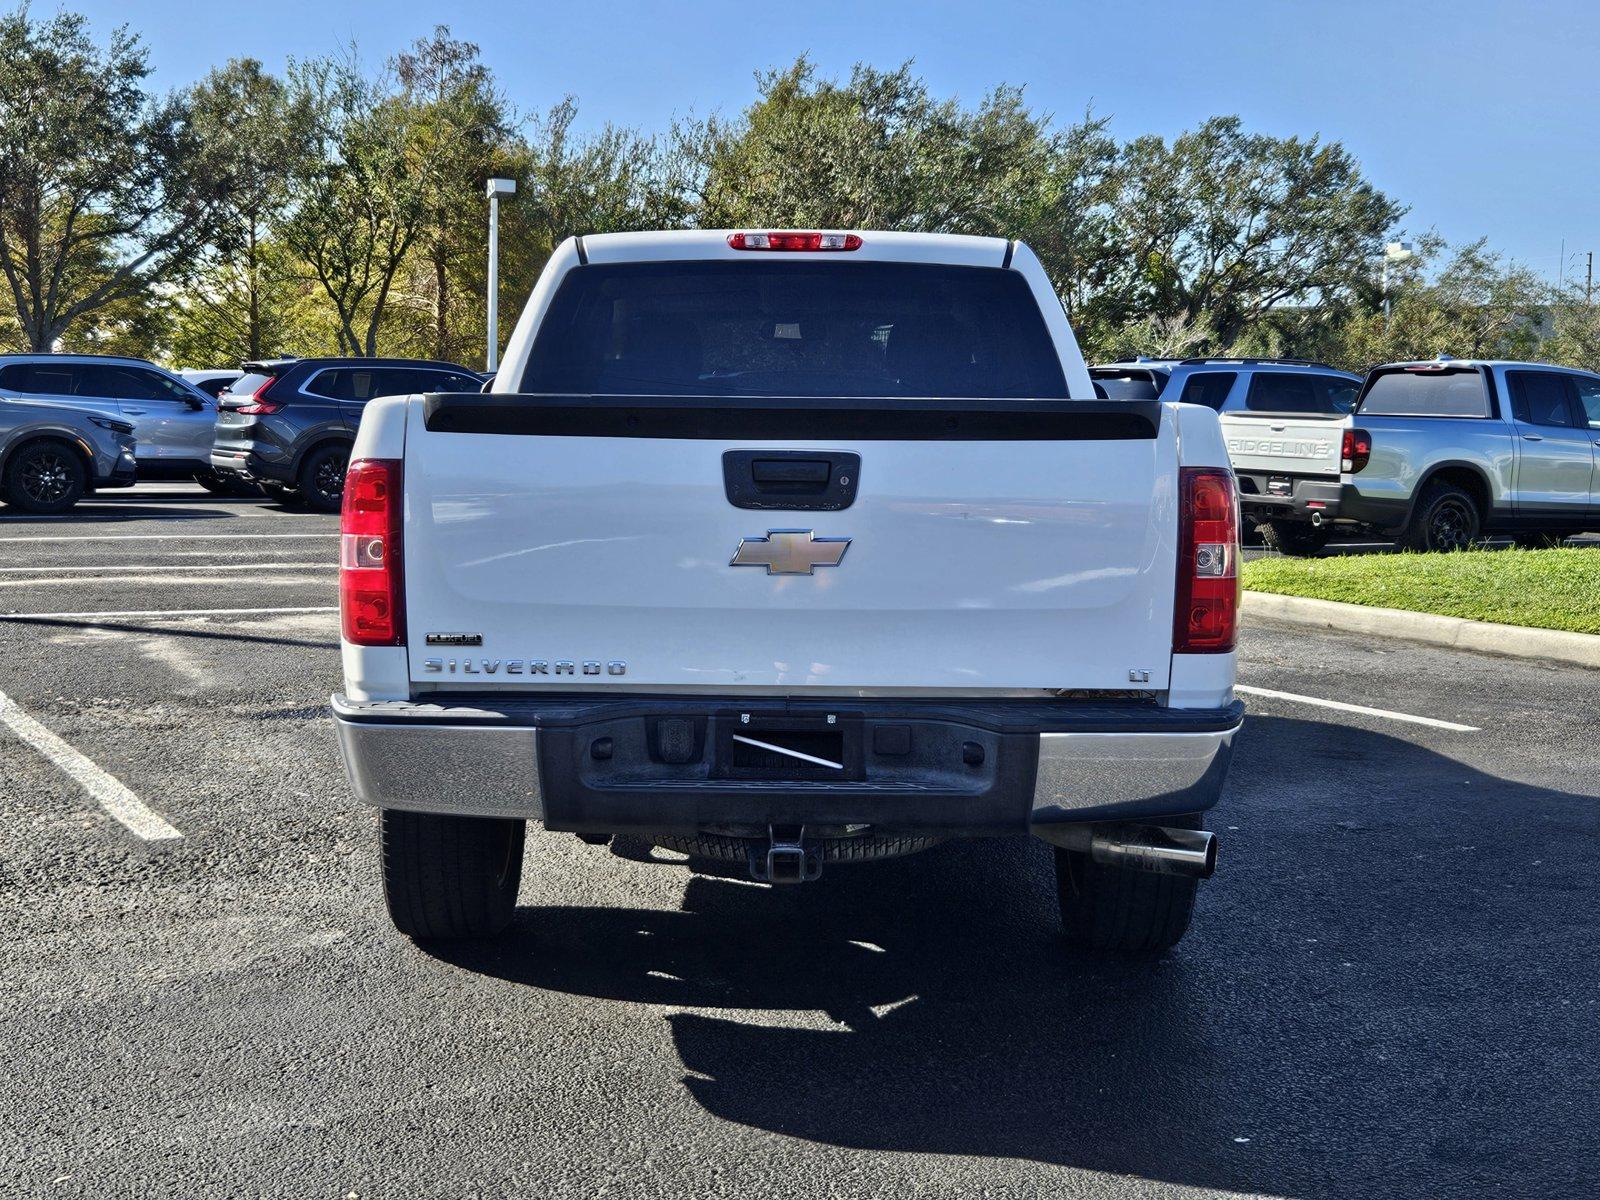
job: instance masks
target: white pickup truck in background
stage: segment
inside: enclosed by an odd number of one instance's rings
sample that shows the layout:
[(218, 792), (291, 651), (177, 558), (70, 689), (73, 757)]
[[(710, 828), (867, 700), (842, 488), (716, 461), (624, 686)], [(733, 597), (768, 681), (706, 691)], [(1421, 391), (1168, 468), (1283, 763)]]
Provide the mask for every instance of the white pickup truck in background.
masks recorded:
[(1033, 833), (1054, 845), (1063, 923), (1071, 938), (1098, 947), (1159, 951), (1180, 939), (1216, 848), (1199, 817), (1217, 802), (1243, 709), (1234, 696), (1239, 504), (1216, 412), (1190, 404), (1096, 399), (1074, 337), (1038, 260), (1025, 245), (994, 238), (883, 233), (698, 231), (572, 238), (554, 253), (512, 336), (491, 393), (397, 397), (369, 405), (352, 456), (342, 525), (343, 690), (332, 706), (354, 792), (381, 811), (386, 896), (395, 925), (417, 939), (492, 935), (512, 918), (529, 820), (597, 842), (619, 834), (746, 866), (762, 882), (814, 880), (825, 866), (902, 854), (950, 838)]

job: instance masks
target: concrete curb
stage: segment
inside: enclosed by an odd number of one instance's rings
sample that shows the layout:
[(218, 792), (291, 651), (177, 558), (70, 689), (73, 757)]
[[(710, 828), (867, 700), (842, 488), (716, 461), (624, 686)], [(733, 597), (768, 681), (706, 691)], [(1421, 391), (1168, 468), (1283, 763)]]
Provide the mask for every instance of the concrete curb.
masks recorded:
[(1394, 609), (1251, 591), (1244, 592), (1243, 613), (1248, 617), (1352, 633), (1394, 638), (1495, 655), (1551, 660), (1600, 669), (1600, 635), (1515, 626)]

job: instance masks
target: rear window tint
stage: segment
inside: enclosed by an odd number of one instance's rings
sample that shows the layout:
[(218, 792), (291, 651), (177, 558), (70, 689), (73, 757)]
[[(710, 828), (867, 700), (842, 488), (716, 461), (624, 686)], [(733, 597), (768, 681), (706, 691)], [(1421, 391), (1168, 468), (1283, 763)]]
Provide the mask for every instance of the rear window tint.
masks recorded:
[(1354, 407), (1358, 386), (1354, 380), (1298, 372), (1276, 371), (1259, 371), (1252, 376), (1245, 402), (1247, 410), (1274, 413), (1336, 416), (1348, 414)]
[(1486, 417), (1490, 415), (1488, 394), (1481, 373), (1473, 368), (1451, 370), (1397, 371), (1381, 373), (1373, 379), (1362, 400), (1360, 410), (1363, 415), (1467, 417)]
[(228, 383), (225, 389), (225, 394), (236, 396), (251, 396), (275, 376), (251, 373)]
[(1066, 398), (1065, 380), (1046, 324), (1025, 280), (1016, 271), (917, 264), (773, 261), (770, 256), (753, 256), (749, 262), (675, 262), (584, 266), (569, 272), (541, 325), (520, 389), (528, 393)]
[(1214, 410), (1220, 410), (1228, 396), (1237, 378), (1237, 372), (1201, 372), (1192, 375), (1188, 378), (1179, 397), (1181, 403), (1204, 405)]
[(75, 392), (74, 371), (70, 365), (38, 364), (9, 364), (0, 370), (0, 388), (21, 393), (47, 395), (55, 394), (66, 395)]

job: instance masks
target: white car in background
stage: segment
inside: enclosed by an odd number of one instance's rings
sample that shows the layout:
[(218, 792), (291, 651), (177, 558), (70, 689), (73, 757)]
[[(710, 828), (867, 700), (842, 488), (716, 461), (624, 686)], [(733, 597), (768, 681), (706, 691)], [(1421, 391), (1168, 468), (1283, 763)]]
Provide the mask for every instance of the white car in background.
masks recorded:
[(1180, 360), (1137, 359), (1092, 367), (1090, 373), (1098, 391), (1111, 397), (1153, 397), (1204, 406), (1218, 412), (1232, 465), (1238, 473), (1242, 511), (1247, 523), (1258, 526), (1264, 545), (1291, 553), (1312, 553), (1327, 543), (1338, 506), (1343, 433), (1362, 384), (1361, 376), (1310, 360), (1271, 358), (1195, 358)]
[(193, 386), (215, 399), (234, 382), (243, 377), (244, 371), (237, 369), (198, 369), (186, 368), (179, 370), (178, 374)]

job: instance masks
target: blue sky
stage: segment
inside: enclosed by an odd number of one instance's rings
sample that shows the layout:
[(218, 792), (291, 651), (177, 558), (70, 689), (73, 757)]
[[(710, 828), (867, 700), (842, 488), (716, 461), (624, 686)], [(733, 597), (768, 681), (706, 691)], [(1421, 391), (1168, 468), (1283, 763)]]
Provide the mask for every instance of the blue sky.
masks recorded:
[(1600, 5), (1593, 0), (1394, 0), (1134, 0), (1112, 3), (913, 0), (759, 6), (747, 3), (545, 3), (304, 0), (67, 0), (102, 32), (124, 20), (144, 33), (162, 86), (186, 84), (231, 56), (254, 55), (274, 67), (356, 41), (364, 57), (377, 63), (442, 21), (459, 37), (476, 42), (519, 109), (540, 110), (569, 92), (578, 98), (583, 121), (660, 128), (676, 113), (736, 110), (753, 98), (753, 72), (808, 51), (825, 73), (845, 73), (856, 59), (887, 68), (912, 57), (937, 94), (975, 99), (999, 81), (1024, 85), (1033, 104), (1069, 120), (1092, 103), (1120, 135), (1175, 133), (1212, 114), (1239, 112), (1250, 127), (1275, 134), (1318, 133), (1349, 145), (1377, 184), (1411, 208), (1410, 232), (1433, 227), (1453, 242), (1487, 235), (1495, 246), (1554, 279), (1565, 238), (1569, 272), (1583, 270), (1583, 251), (1600, 248)]

